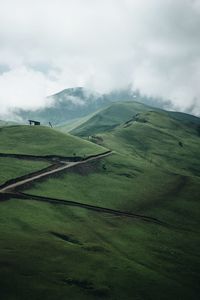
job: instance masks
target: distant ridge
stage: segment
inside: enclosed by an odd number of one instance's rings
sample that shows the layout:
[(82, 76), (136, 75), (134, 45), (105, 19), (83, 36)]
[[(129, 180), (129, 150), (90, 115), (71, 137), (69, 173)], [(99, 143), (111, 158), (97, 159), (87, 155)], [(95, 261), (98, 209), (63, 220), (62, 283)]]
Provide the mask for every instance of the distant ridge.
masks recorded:
[(129, 101), (127, 102), (120, 102), (114, 103), (107, 107), (108, 108), (103, 109), (95, 114), (90, 118), (84, 122), (83, 122), (74, 128), (70, 131), (71, 133), (82, 137), (96, 134), (108, 131), (113, 129), (119, 125), (130, 120), (134, 120), (137, 114), (148, 112), (159, 112), (171, 118), (191, 127), (196, 128), (200, 125), (200, 118), (184, 113), (167, 111), (157, 108), (153, 107), (134, 101)]
[(29, 119), (36, 119), (40, 120), (44, 124), (48, 124), (49, 121), (56, 125), (64, 123), (75, 119), (84, 117), (96, 111), (105, 107), (114, 102), (129, 101), (136, 101), (147, 104), (153, 106), (157, 106), (162, 108), (166, 103), (153, 98), (143, 96), (137, 91), (133, 91), (129, 88), (126, 89), (116, 90), (106, 94), (100, 94), (86, 89), (82, 87), (77, 87), (73, 88), (69, 88), (59, 92), (47, 98), (52, 98), (53, 102), (52, 106), (39, 109), (32, 111), (23, 109), (15, 111), (16, 114), (25, 121)]

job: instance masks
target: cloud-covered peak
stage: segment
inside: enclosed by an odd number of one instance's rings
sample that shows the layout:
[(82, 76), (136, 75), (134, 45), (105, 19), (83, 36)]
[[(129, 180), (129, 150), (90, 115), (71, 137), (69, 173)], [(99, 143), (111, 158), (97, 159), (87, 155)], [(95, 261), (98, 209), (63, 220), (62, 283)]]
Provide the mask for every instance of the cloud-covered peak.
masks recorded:
[(148, 0), (100, 0), (73, 0), (66, 1), (40, 0), (3, 0), (1, 3), (0, 18), (0, 93), (1, 112), (7, 112), (9, 108), (18, 107), (33, 109), (47, 104), (46, 96), (68, 87), (81, 86), (101, 92), (107, 92), (114, 89), (119, 89), (131, 84), (133, 89), (139, 89), (143, 94), (170, 99), (174, 109), (200, 114), (200, 37), (199, 33), (200, 23), (200, 5), (198, 0)]

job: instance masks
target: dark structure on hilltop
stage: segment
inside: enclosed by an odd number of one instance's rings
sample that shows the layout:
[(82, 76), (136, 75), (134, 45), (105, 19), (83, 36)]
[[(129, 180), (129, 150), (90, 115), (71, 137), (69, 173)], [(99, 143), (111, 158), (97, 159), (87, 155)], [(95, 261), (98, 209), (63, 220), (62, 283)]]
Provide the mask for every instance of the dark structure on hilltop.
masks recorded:
[(30, 127), (32, 125), (40, 125), (40, 122), (32, 120), (28, 120), (29, 122)]

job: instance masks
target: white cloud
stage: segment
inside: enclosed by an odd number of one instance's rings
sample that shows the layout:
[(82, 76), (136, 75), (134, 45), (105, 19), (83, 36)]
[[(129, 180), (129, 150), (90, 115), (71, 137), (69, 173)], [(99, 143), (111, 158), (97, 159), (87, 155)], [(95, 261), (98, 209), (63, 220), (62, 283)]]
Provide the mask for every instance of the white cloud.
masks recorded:
[(200, 74), (200, 38), (199, 34), (200, 22), (200, 5), (198, 0), (100, 0), (56, 0), (0, 0), (0, 71), (2, 66), (6, 67), (0, 77), (0, 98), (1, 110), (5, 111), (14, 106), (18, 107), (35, 108), (46, 104), (45, 97), (64, 88), (76, 86), (85, 86), (91, 89), (104, 92), (114, 88), (120, 88), (132, 83), (134, 88), (139, 88), (144, 93), (171, 99), (173, 108), (185, 111), (190, 110), (193, 106), (193, 113), (200, 114), (200, 86), (199, 82)]
[(7, 107), (22, 107), (32, 109), (45, 105), (49, 104), (49, 100), (45, 98), (46, 96), (46, 90), (47, 84), (45, 76), (41, 73), (30, 70), (24, 67), (20, 67), (2, 74), (0, 77), (0, 83), (1, 105), (1, 113), (6, 113)]

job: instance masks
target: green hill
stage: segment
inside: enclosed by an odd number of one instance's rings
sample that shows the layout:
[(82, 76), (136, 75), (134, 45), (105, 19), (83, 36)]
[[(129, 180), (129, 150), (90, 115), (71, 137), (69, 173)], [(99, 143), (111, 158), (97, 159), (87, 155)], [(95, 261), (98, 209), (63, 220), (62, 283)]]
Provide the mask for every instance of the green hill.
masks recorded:
[(72, 120), (59, 125), (53, 128), (59, 131), (64, 133), (68, 133), (79, 126), (84, 123), (88, 120), (95, 114), (98, 112), (95, 112), (95, 113), (87, 115), (87, 116), (75, 119)]
[(197, 128), (191, 127), (170, 117), (166, 114), (161, 112), (151, 112), (141, 113), (131, 120), (117, 127), (112, 131), (98, 135), (92, 139), (105, 146), (107, 146), (124, 155), (130, 155), (134, 157), (139, 157), (158, 166), (174, 172), (180, 172), (187, 175), (200, 175), (200, 155), (199, 150), (200, 144), (200, 140)]
[(193, 124), (200, 125), (200, 118), (189, 114), (179, 112), (175, 112), (171, 111), (169, 113), (171, 117), (184, 123), (192, 125)]
[[(115, 155), (106, 159), (105, 170), (97, 168), (86, 177), (76, 175), (70, 176), (64, 181), (60, 180), (56, 183), (58, 190), (50, 188), (55, 186), (54, 179), (50, 179), (41, 188), (42, 195), (57, 196), (64, 199), (67, 190), (68, 195), (80, 201), (86, 201), (92, 204), (96, 203), (100, 205), (126, 210), (131, 206), (136, 210), (138, 202), (135, 204), (132, 198), (137, 197), (142, 203), (145, 197), (148, 201), (149, 197), (148, 193), (150, 190), (152, 199), (164, 186), (173, 185), (170, 178), (174, 177), (176, 189), (176, 176), (200, 176), (200, 139), (197, 130), (182, 123), (170, 117), (167, 113), (150, 111), (139, 114), (132, 119), (116, 127), (112, 130), (98, 134), (92, 137), (90, 140), (114, 151)], [(142, 191), (144, 187), (143, 181), (149, 187), (144, 194)], [(38, 186), (34, 193), (40, 193)], [(63, 187), (63, 182), (68, 182), (68, 184)], [(91, 186), (97, 186), (94, 191)], [(119, 192), (113, 194), (113, 189)], [(122, 201), (125, 196), (126, 200)]]
[(105, 109), (98, 112), (93, 116), (84, 122), (81, 122), (81, 125), (77, 124), (77, 126), (71, 130), (72, 134), (83, 137), (87, 137), (98, 133), (105, 132), (114, 128), (122, 123), (127, 122), (135, 117), (136, 114), (150, 111), (161, 112), (166, 115), (189, 126), (197, 127), (199, 125), (200, 127), (200, 119), (194, 116), (187, 114), (176, 112), (172, 112), (166, 111), (156, 108), (151, 107), (144, 104), (133, 101), (129, 102), (121, 102), (115, 103)]
[[(55, 198), (74, 200), (78, 202), (130, 212), (157, 218), (165, 223), (163, 226), (104, 215), (92, 214), (88, 212), (71, 210), (70, 224), (64, 230), (58, 225), (57, 229), (60, 234), (72, 234), (74, 241), (78, 241), (79, 245), (66, 246), (70, 259), (66, 258), (66, 265), (75, 271), (66, 273), (67, 282), (74, 282), (74, 294), (70, 297), (86, 299), (98, 299), (98, 293), (79, 290), (78, 283), (89, 282), (93, 289), (104, 291), (102, 299), (132, 299), (134, 294), (136, 299), (145, 300), (162, 299), (166, 300), (171, 299), (196, 300), (199, 293), (199, 287), (198, 283), (200, 271), (198, 253), (200, 245), (200, 204), (199, 200), (200, 174), (200, 139), (197, 131), (193, 124), (174, 119), (166, 112), (147, 111), (131, 116), (130, 119), (111, 129), (99, 133), (92, 137), (92, 140), (114, 151), (113, 155), (100, 161), (90, 163), (84, 167), (76, 167), (54, 178), (49, 178), (44, 182), (33, 185), (26, 193)], [(65, 267), (59, 266), (59, 274), (65, 273)], [(83, 249), (90, 249), (88, 254), (83, 253)], [(116, 118), (116, 124), (120, 119), (119, 114)], [(74, 216), (77, 224), (71, 222)], [(47, 261), (54, 255), (53, 250)], [(70, 293), (69, 283), (66, 290)], [(55, 267), (48, 265), (51, 271)], [(97, 125), (93, 124), (96, 132)], [(82, 225), (80, 231), (79, 221)], [(55, 241), (51, 239), (52, 246)]]
[[(19, 299), (47, 299), (96, 300), (100, 299), (177, 300), (197, 300), (199, 296), (200, 261), (198, 255), (200, 247), (200, 203), (199, 199), (200, 177), (200, 154), (199, 119), (191, 116), (179, 114), (174, 117), (169, 112), (155, 111), (150, 108), (136, 104), (123, 103), (115, 105), (101, 112), (102, 119), (94, 116), (88, 122), (86, 127), (79, 127), (80, 135), (91, 136), (90, 140), (98, 144), (93, 144), (43, 127), (37, 128), (21, 127), (26, 144), (31, 143), (33, 150), (15, 141), (22, 134), (7, 129), (3, 136), (5, 142), (4, 151), (9, 152), (11, 148), (10, 144), (13, 136), (18, 150), (30, 153), (57, 153), (64, 150), (57, 144), (65, 138), (73, 145), (76, 139), (81, 151), (87, 146), (92, 153), (101, 146), (114, 150), (113, 154), (103, 159), (85, 163), (27, 186), (25, 192), (29, 194), (66, 200), (132, 213), (160, 220), (161, 224), (151, 221), (145, 222), (139, 218), (133, 218), (84, 209), (77, 206), (55, 204), (42, 201), (13, 199), (1, 202), (0, 219), (0, 236), (1, 240), (0, 259), (0, 287), (2, 299), (15, 299), (17, 294)], [(28, 138), (31, 131), (33, 138)], [(34, 148), (37, 140), (38, 146)]]
[(123, 89), (117, 89), (105, 94), (100, 94), (82, 87), (76, 87), (72, 88), (69, 88), (59, 92), (49, 97), (50, 101), (52, 101), (52, 105), (40, 109), (34, 110), (19, 110), (15, 111), (16, 115), (26, 122), (29, 119), (35, 119), (40, 121), (45, 125), (49, 123), (49, 121), (54, 125), (60, 125), (66, 122), (85, 117), (94, 112), (105, 107), (114, 102), (131, 101), (137, 100), (138, 102), (147, 103), (153, 106), (158, 106), (162, 108), (164, 105), (169, 104), (165, 101), (161, 100), (143, 96), (137, 91), (133, 91), (130, 87)]
[(88, 120), (75, 128), (71, 131), (72, 134), (80, 136), (89, 136), (97, 133), (102, 132), (113, 129), (113, 128), (130, 119), (137, 113), (150, 110), (152, 108), (146, 105), (132, 101), (132, 102), (115, 103), (105, 109), (104, 109), (99, 112), (98, 112)]
[(95, 145), (89, 142), (73, 136), (59, 132), (53, 129), (47, 127), (41, 126), (10, 126), (8, 127), (4, 127), (0, 129), (1, 142), (0, 147), (0, 153), (19, 154), (37, 155), (44, 156), (48, 155), (69, 156), (86, 156), (100, 153), (106, 150), (100, 146)]

